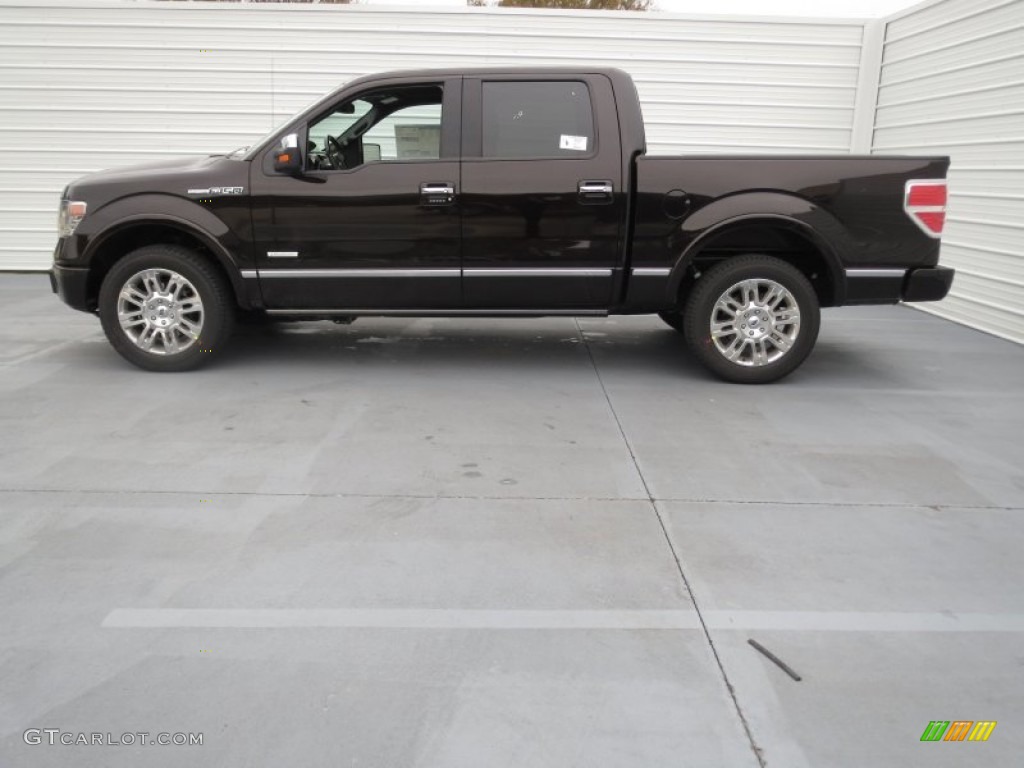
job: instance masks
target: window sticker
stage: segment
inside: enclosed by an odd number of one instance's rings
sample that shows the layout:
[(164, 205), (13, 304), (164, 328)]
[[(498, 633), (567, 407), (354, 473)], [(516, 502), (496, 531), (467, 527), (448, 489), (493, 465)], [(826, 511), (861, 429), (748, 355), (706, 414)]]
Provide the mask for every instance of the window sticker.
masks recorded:
[(583, 151), (587, 151), (588, 143), (588, 137), (584, 136), (575, 136), (562, 134), (560, 138), (560, 149), (564, 150)]

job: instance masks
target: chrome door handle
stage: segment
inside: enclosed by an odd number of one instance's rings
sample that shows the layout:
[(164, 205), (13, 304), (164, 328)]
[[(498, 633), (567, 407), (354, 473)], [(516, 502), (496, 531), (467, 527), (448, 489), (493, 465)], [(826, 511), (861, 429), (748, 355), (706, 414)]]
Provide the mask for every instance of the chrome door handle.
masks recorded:
[(451, 205), (455, 199), (455, 185), (449, 182), (427, 182), (420, 185), (420, 197), (421, 205), (437, 206), (444, 205)]
[(599, 180), (584, 180), (579, 182), (578, 187), (578, 199), (581, 204), (608, 204), (613, 202), (614, 198), (614, 186), (611, 181)]

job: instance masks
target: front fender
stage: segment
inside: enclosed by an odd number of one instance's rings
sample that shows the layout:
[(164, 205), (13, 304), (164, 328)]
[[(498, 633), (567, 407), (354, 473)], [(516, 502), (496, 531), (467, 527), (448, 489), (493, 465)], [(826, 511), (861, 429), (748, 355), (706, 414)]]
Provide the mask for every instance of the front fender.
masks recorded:
[(826, 210), (810, 201), (794, 195), (770, 192), (749, 192), (720, 198), (700, 208), (682, 222), (678, 234), (680, 242), (686, 243), (671, 270), (667, 297), (671, 300), (677, 295), (687, 271), (697, 256), (713, 238), (731, 228), (753, 223), (769, 224), (794, 231), (809, 240), (823, 256), (828, 266), (836, 298), (843, 296), (845, 283), (843, 265), (854, 244), (846, 230), (838, 220)]
[(234, 209), (230, 218), (237, 218), (241, 224), (248, 220), (248, 198), (210, 201), (223, 204), (217, 215), (196, 201), (167, 194), (146, 194), (122, 198), (107, 204), (85, 218), (75, 233), (85, 245), (80, 257), (81, 262), (88, 265), (110, 240), (129, 229), (144, 225), (158, 225), (173, 228), (200, 241), (218, 261), (231, 281), (236, 296), (243, 297), (245, 293), (241, 273), (246, 257), (246, 243), (221, 217), (229, 206)]

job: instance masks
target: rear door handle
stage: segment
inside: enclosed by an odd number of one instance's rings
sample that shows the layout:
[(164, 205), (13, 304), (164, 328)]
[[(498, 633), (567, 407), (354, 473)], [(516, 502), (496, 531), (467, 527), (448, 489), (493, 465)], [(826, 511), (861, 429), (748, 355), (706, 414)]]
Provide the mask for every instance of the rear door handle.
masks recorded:
[(455, 187), (453, 183), (449, 182), (425, 182), (420, 185), (420, 204), (424, 206), (443, 206), (452, 205), (455, 200)]
[(611, 181), (603, 180), (583, 180), (578, 183), (578, 200), (581, 204), (588, 205), (599, 205), (612, 203), (614, 199), (614, 186)]

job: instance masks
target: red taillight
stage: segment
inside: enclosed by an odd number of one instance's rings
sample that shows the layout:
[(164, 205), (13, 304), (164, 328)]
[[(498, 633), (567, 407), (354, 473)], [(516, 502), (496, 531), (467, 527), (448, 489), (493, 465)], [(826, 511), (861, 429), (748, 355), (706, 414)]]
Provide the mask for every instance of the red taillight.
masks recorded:
[(940, 184), (930, 183), (926, 184), (920, 183), (912, 183), (907, 192), (907, 205), (916, 207), (941, 206), (945, 206), (947, 201), (947, 188), (945, 183)]
[(913, 221), (929, 236), (937, 238), (941, 236), (944, 227), (947, 199), (947, 186), (945, 181), (925, 180), (906, 182), (904, 208)]
[(945, 211), (922, 211), (911, 214), (917, 219), (925, 225), (926, 231), (937, 236), (941, 235), (944, 227), (945, 219)]

